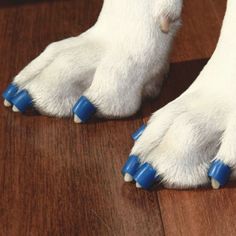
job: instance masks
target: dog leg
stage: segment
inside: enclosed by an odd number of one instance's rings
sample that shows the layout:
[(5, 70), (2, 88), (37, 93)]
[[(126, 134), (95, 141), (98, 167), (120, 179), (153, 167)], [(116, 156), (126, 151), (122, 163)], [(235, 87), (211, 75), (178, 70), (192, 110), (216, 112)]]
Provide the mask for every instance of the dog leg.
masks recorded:
[(190, 188), (208, 184), (211, 181), (213, 188), (218, 188), (226, 183), (230, 176), (235, 177), (236, 152), (235, 143), (235, 113), (236, 101), (235, 97), (236, 89), (236, 26), (236, 1), (232, 0), (228, 0), (227, 9), (219, 41), (214, 54), (197, 79), (189, 89), (178, 98), (154, 114), (149, 121), (146, 128), (141, 136), (136, 142), (131, 152), (130, 157), (123, 169), (125, 182), (135, 180), (137, 187), (149, 188), (158, 178), (166, 187), (177, 188)]

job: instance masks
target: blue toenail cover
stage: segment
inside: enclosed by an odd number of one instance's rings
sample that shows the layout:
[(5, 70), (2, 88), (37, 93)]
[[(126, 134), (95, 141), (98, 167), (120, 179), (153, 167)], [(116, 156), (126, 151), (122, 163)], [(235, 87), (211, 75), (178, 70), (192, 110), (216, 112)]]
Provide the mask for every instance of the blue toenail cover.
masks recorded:
[(4, 99), (5, 99), (9, 102), (11, 103), (12, 98), (14, 97), (18, 90), (18, 88), (15, 84), (11, 83), (3, 93), (2, 95)]
[(146, 163), (140, 167), (134, 177), (134, 179), (137, 183), (141, 185), (142, 188), (147, 189), (151, 187), (153, 185), (157, 178), (156, 177), (156, 171), (150, 164)]
[(13, 97), (12, 102), (15, 107), (19, 109), (20, 112), (25, 112), (27, 108), (31, 106), (32, 104), (32, 100), (30, 96), (26, 90), (21, 90), (23, 91), (20, 91)]
[(221, 161), (220, 160), (216, 160), (214, 161), (213, 161), (209, 169), (208, 174), (209, 177), (213, 178), (219, 182), (221, 186), (225, 185), (229, 179), (231, 170), (229, 166), (225, 164)]
[(144, 131), (147, 126), (148, 125), (143, 124), (133, 135), (132, 133), (132, 137), (134, 141), (137, 141), (141, 135), (142, 135)]
[(73, 109), (73, 113), (77, 115), (83, 123), (89, 120), (96, 111), (96, 109), (94, 105), (84, 96), (81, 96), (77, 103), (75, 105)]
[(122, 174), (125, 175), (127, 173), (131, 175), (132, 176), (134, 176), (140, 165), (140, 162), (138, 157), (134, 155), (133, 155), (129, 156), (129, 157), (122, 170)]

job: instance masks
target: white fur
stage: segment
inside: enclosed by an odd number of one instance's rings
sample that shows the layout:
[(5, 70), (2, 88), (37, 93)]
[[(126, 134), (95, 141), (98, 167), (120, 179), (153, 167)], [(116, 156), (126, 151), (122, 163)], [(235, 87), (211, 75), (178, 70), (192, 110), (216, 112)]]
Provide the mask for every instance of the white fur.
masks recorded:
[[(41, 55), (32, 62), (16, 77), (14, 81), (19, 87), (27, 89), (34, 101), (34, 105), (41, 113), (59, 117), (71, 115), (71, 111), (74, 104), (81, 95), (85, 95), (95, 104), (98, 109), (98, 115), (108, 117), (121, 117), (133, 115), (139, 109), (141, 102), (143, 96), (154, 96), (158, 95), (164, 77), (168, 70), (168, 60), (173, 38), (180, 24), (180, 17), (182, 6), (182, 0), (105, 0), (101, 13), (95, 26), (80, 36), (61, 41), (50, 45)], [(167, 16), (171, 23), (170, 28), (168, 33), (163, 33), (160, 29), (160, 20), (162, 16)]]
[(209, 183), (207, 173), (211, 161), (217, 158), (230, 166), (233, 170), (233, 176), (235, 176), (236, 152), (236, 114), (235, 110), (236, 104), (235, 96), (236, 88), (235, 80), (236, 76), (236, 16), (235, 12), (236, 6), (236, 0), (228, 0), (228, 5), (218, 45), (212, 57), (197, 79), (187, 91), (174, 101), (155, 113), (150, 120), (147, 128), (133, 148), (132, 153), (140, 156), (142, 162), (149, 162), (155, 167), (162, 178), (162, 182), (168, 187), (181, 188), (195, 187)]
[[(98, 108), (98, 115), (109, 117), (119, 117), (128, 116), (136, 112), (140, 105), (142, 96), (156, 96), (160, 89), (164, 76), (168, 69), (168, 60), (173, 38), (180, 24), (180, 17), (182, 6), (182, 0), (105, 0), (101, 13), (95, 26), (80, 36), (52, 44), (36, 59), (23, 70), (14, 80), (20, 87), (28, 90), (40, 112), (55, 116), (66, 116), (71, 115), (71, 109), (78, 98), (83, 94), (89, 98)], [(166, 187), (194, 187), (208, 183), (207, 171), (212, 160), (216, 158), (233, 167), (236, 163), (235, 134), (236, 102), (235, 98), (236, 86), (235, 80), (236, 76), (236, 13), (236, 0), (228, 0), (228, 6), (219, 42), (212, 57), (197, 79), (189, 89), (177, 99), (154, 114), (150, 120), (147, 128), (133, 148), (132, 154), (138, 154), (142, 161), (151, 163), (162, 177)], [(161, 22), (163, 18), (168, 20), (165, 27), (167, 33), (161, 32)]]

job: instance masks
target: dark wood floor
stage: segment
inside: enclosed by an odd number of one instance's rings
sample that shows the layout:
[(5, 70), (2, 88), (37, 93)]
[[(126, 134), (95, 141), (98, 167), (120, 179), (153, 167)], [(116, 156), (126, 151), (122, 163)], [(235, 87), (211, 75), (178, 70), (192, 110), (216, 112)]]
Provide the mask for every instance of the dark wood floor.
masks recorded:
[[(0, 236), (55, 235), (69, 236), (80, 235), (194, 235), (236, 235), (236, 189), (230, 185), (218, 191), (203, 189), (187, 191), (179, 191), (160, 189), (151, 192), (138, 190), (131, 184), (124, 184), (120, 171), (133, 144), (130, 135), (151, 112), (159, 108), (176, 97), (189, 86), (196, 77), (212, 53), (216, 44), (225, 9), (225, 0), (186, 0), (183, 16), (183, 27), (178, 36), (172, 56), (172, 64), (170, 76), (158, 100), (144, 103), (140, 112), (135, 117), (117, 121), (97, 121), (82, 125), (76, 125), (69, 119), (55, 119), (36, 115), (26, 116), (14, 114), (9, 110), (0, 105)], [(0, 1), (0, 92), (4, 89), (11, 80), (13, 76), (41, 51), (50, 42), (81, 33), (94, 23), (102, 5), (102, 0), (60, 0), (56, 1)]]

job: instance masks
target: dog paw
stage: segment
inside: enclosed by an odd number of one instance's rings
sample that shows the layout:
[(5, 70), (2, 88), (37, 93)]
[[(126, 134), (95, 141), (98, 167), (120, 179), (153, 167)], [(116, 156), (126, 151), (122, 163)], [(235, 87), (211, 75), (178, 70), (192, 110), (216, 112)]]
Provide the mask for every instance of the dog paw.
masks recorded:
[(225, 111), (224, 104), (215, 102), (206, 94), (196, 91), (193, 93), (186, 94), (155, 113), (151, 118), (146, 126), (144, 126), (132, 136), (136, 141), (129, 158), (122, 171), (125, 182), (135, 181), (137, 187), (150, 188), (158, 179), (165, 187), (176, 188), (188, 188), (196, 187), (208, 184), (211, 179), (212, 188), (219, 188), (227, 183), (236, 161), (235, 155), (236, 151), (235, 144), (235, 140), (236, 136), (234, 131), (236, 127), (235, 117), (236, 113), (233, 111), (229, 113)]
[(235, 168), (236, 160), (236, 149), (235, 145), (236, 137), (236, 115), (235, 108), (236, 104), (235, 97), (236, 86), (235, 81), (236, 69), (235, 53), (236, 45), (235, 41), (236, 29), (232, 30), (232, 25), (235, 25), (236, 21), (234, 10), (236, 6), (235, 1), (229, 1), (218, 45), (213, 55), (199, 76), (189, 89), (178, 98), (158, 111), (152, 116), (147, 125), (138, 130), (133, 136), (136, 141), (129, 158), (122, 171), (125, 182), (135, 181), (137, 187), (148, 188), (152, 186), (156, 181), (160, 181), (164, 186), (172, 188), (193, 188), (205, 185), (211, 182), (212, 187), (215, 189), (225, 185), (230, 178), (235, 180), (236, 174)]
[[(149, 96), (154, 97), (158, 95), (163, 80), (168, 69), (168, 59), (174, 35), (179, 25), (179, 19), (172, 22), (167, 34), (160, 30), (161, 17), (167, 10), (161, 4), (161, 13), (154, 13), (150, 3), (143, 2), (137, 5), (134, 1), (121, 4), (118, 9), (115, 3), (112, 4), (105, 2), (99, 19), (95, 26), (81, 36), (72, 38), (51, 44), (47, 49), (16, 76), (13, 82), (3, 94), (5, 106), (13, 106), (13, 111), (24, 112), (28, 107), (33, 106), (42, 114), (60, 117), (74, 115), (75, 122), (85, 122), (95, 114), (102, 117), (125, 117), (133, 114), (139, 109), (143, 96)], [(126, 12), (127, 5), (132, 11)], [(144, 16), (144, 20), (139, 18)]]
[(90, 85), (97, 65), (101, 57), (103, 50), (98, 40), (95, 41), (92, 32), (87, 32), (80, 36), (71, 38), (49, 45), (41, 55), (33, 61), (16, 76), (12, 83), (3, 94), (5, 100), (4, 103), (7, 106), (13, 106), (13, 111), (24, 112), (28, 107), (33, 106), (40, 112), (47, 115), (60, 117), (64, 116), (68, 116), (72, 114), (72, 107), (81, 95)]

